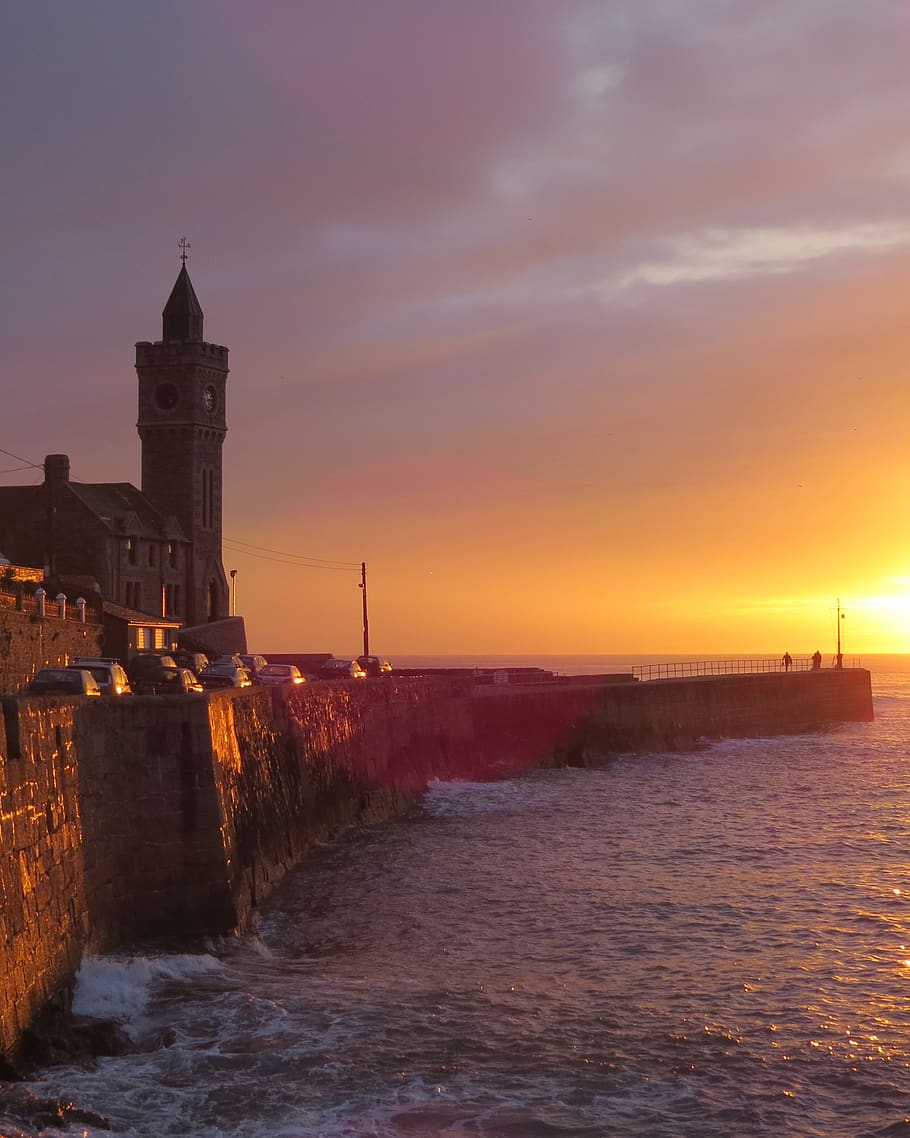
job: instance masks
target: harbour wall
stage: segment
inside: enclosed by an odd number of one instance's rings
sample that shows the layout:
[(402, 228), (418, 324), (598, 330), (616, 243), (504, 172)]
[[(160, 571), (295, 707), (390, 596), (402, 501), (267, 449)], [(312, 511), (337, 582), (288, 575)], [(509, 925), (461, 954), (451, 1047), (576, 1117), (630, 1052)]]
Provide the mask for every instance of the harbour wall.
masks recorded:
[(407, 808), (433, 778), (489, 778), (550, 764), (591, 765), (620, 750), (686, 749), (702, 738), (802, 732), (842, 721), (872, 719), (871, 682), (866, 670), (624, 683), (568, 682), (473, 688), (468, 678), (394, 678), (355, 683), (316, 683), (289, 691), (260, 689), (192, 697), (134, 697), (122, 700), (4, 697), (0, 722), (0, 1054), (15, 1061), (24, 1031), (47, 1001), (65, 991), (83, 955), (152, 940), (174, 945), (244, 927), (252, 909), (311, 847), (352, 823), (382, 820)]
[[(17, 611), (0, 605), (0, 692), (15, 692), (25, 689), (39, 667), (63, 666), (76, 656), (96, 656), (101, 654), (103, 641), (101, 624), (84, 623), (51, 615), (41, 616), (31, 612)], [(0, 601), (9, 600), (13, 598), (0, 596)]]

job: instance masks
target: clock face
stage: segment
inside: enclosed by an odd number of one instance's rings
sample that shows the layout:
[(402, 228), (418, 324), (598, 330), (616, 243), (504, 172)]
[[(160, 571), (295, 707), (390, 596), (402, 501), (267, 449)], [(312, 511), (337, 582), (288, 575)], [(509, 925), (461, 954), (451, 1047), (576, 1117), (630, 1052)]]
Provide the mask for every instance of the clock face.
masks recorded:
[(212, 386), (208, 386), (204, 389), (202, 397), (203, 405), (206, 412), (210, 414), (213, 413), (217, 405), (217, 394), (215, 390)]
[(161, 383), (156, 388), (154, 394), (155, 405), (161, 410), (166, 411), (172, 410), (176, 405), (179, 398), (179, 394), (176, 386), (172, 383)]

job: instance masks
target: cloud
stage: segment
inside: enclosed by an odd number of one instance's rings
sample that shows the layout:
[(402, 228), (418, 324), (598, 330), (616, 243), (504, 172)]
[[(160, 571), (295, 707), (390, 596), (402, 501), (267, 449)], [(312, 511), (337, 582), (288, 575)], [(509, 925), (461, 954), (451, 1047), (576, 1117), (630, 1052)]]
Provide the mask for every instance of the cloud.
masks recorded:
[[(306, 546), (330, 555), (369, 537), (384, 557), (405, 546), (419, 561), (424, 534), (478, 533), (543, 557), (548, 541), (623, 573), (632, 621), (648, 619), (644, 585), (668, 596), (683, 580), (711, 593), (711, 571), (758, 597), (799, 595), (767, 552), (783, 534), (819, 596), (842, 566), (834, 497), (876, 559), (894, 544), (880, 496), (904, 491), (907, 411), (905, 304), (910, 187), (908, 20), (904, 5), (777, 0), (337, 0), (304, 4), (279, 0), (161, 0), (153, 6), (82, 0), (78, 8), (37, 0), (0, 10), (6, 276), (0, 318), (16, 452), (32, 459), (67, 448), (85, 478), (137, 478), (132, 342), (159, 334), (161, 308), (178, 269), (176, 240), (186, 232), (208, 335), (231, 348), (227, 507), (241, 539), (269, 518), (261, 545), (285, 548), (281, 532), (307, 533)], [(482, 585), (506, 609), (510, 584), (487, 558)], [(556, 556), (540, 568), (541, 582), (560, 576)]]
[(839, 229), (799, 226), (787, 229), (711, 230), (701, 234), (684, 236), (668, 243), (667, 257), (660, 261), (646, 262), (627, 271), (618, 282), (620, 289), (639, 284), (670, 285), (692, 282), (731, 280), (762, 275), (793, 272), (820, 259), (851, 253), (858, 254), (895, 251), (910, 244), (910, 220), (852, 225)]

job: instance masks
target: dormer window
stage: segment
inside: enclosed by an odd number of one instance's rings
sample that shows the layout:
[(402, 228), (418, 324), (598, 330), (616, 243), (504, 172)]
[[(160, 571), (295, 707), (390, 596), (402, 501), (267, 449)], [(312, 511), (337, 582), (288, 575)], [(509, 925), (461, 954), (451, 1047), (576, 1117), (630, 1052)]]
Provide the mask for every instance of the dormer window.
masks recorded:
[(138, 544), (137, 539), (131, 537), (127, 539), (127, 549), (128, 563), (131, 565), (137, 565), (137, 560), (138, 550), (137, 548)]

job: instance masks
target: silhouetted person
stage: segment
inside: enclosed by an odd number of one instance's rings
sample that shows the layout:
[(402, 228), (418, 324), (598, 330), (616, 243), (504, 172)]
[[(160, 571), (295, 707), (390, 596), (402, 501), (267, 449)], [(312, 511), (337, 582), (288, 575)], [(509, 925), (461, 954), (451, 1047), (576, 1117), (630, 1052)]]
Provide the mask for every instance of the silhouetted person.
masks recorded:
[(782, 658), (782, 662), (785, 672), (789, 672), (792, 664), (792, 658), (789, 653), (790, 652), (786, 652)]
[(813, 670), (817, 670), (821, 668), (821, 664), (822, 658), (820, 651), (816, 650), (812, 657), (812, 666)]

